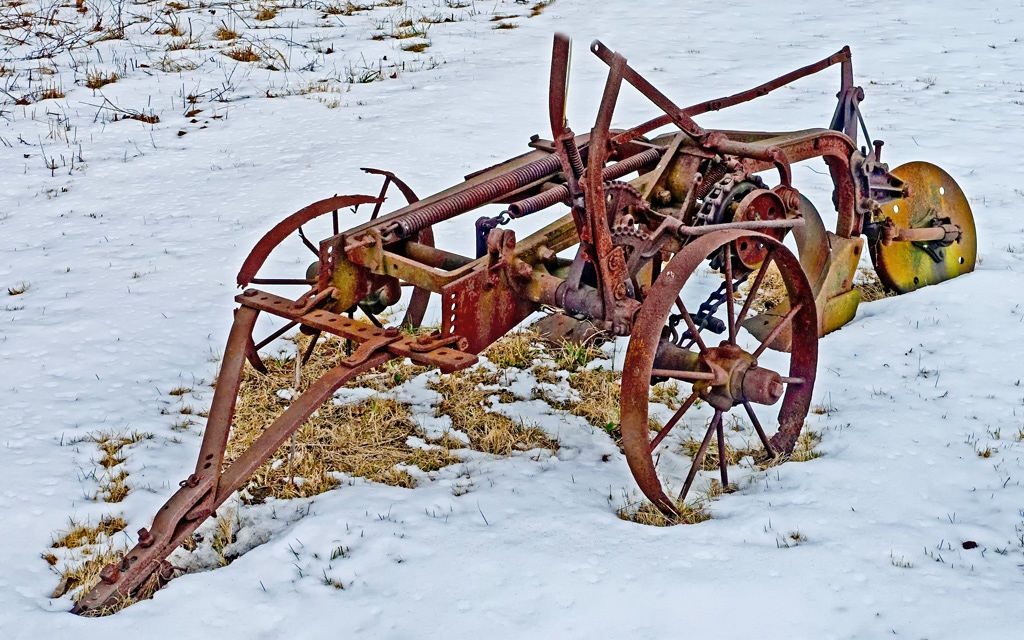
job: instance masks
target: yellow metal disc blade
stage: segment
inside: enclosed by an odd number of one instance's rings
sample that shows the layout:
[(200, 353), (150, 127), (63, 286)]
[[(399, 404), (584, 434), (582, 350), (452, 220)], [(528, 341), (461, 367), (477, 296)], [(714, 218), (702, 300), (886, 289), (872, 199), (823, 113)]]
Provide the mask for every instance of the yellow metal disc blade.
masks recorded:
[(887, 287), (900, 293), (906, 293), (922, 287), (938, 283), (975, 270), (977, 239), (974, 221), (967, 199), (953, 178), (940, 168), (929, 163), (917, 161), (905, 164), (891, 170), (892, 174), (906, 183), (909, 188), (909, 196), (883, 205), (882, 215), (891, 219), (902, 229), (931, 228), (933, 220), (946, 218), (962, 230), (960, 241), (938, 250), (943, 259), (937, 261), (917, 243), (896, 241), (885, 247), (880, 241), (872, 243), (871, 258), (880, 279)]

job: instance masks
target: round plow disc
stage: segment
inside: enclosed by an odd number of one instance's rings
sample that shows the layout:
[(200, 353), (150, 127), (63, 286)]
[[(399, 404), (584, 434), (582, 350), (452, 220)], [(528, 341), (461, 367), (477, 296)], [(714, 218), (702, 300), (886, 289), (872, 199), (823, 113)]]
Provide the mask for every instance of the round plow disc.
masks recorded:
[(935, 221), (957, 225), (962, 233), (960, 240), (946, 247), (933, 247), (931, 252), (924, 248), (927, 243), (896, 241), (887, 246), (879, 242), (872, 243), (871, 257), (880, 280), (889, 288), (899, 293), (905, 293), (950, 279), (975, 270), (977, 239), (973, 216), (965, 196), (955, 181), (942, 169), (929, 163), (917, 161), (901, 165), (890, 172), (909, 186), (909, 196), (883, 205), (883, 213), (902, 229), (914, 229), (931, 227)]

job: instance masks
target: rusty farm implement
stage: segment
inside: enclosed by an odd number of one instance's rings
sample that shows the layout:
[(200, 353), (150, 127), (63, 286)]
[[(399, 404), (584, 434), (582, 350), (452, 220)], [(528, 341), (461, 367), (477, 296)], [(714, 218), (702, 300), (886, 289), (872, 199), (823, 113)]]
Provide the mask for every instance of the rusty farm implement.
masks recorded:
[[(354, 377), (397, 357), (450, 372), (471, 366), (483, 350), (544, 306), (557, 312), (549, 324), (566, 336), (582, 321), (629, 341), (622, 377), (621, 430), (624, 453), (640, 489), (655, 506), (671, 515), (687, 495), (714, 436), (723, 449), (723, 417), (735, 411), (750, 421), (769, 457), (790, 453), (803, 427), (814, 385), (819, 337), (851, 321), (861, 299), (852, 282), (865, 245), (883, 285), (902, 294), (973, 270), (977, 241), (968, 202), (952, 178), (936, 166), (916, 161), (891, 170), (881, 161), (882, 141), (858, 143), (859, 128), (866, 135), (849, 48), (751, 90), (681, 108), (629, 66), (625, 58), (596, 41), (589, 49), (610, 68), (596, 122), (588, 135), (573, 134), (564, 118), (570, 42), (555, 36), (549, 98), (551, 139), (532, 138), (529, 152), (469, 176), (460, 184), (423, 200), (389, 171), (366, 170), (384, 177), (380, 194), (336, 196), (315, 203), (282, 220), (259, 241), (237, 275), (240, 294), (196, 467), (120, 562), (104, 566), (100, 581), (73, 609), (78, 614), (96, 614), (135, 594), (161, 586), (175, 570), (165, 559), (269, 458), (317, 408)], [(313, 336), (330, 333), (358, 345), (296, 398), (238, 458), (227, 464), (224, 457), (244, 366), (265, 371), (259, 350), (294, 326)], [(693, 117), (752, 100), (836, 64), (842, 72), (838, 101), (830, 126), (787, 132), (709, 130), (698, 125)], [(714, 411), (680, 490), (670, 493), (657, 464), (661, 443), (699, 399)], [(834, 183), (835, 231), (827, 231), (813, 204), (793, 185), (793, 163), (823, 158)], [(466, 256), (434, 248), (432, 225), (496, 203), (505, 206), (498, 216), (477, 218), (475, 255)], [(305, 274), (260, 275), (272, 249), (296, 233), (318, 258)], [(609, 128), (622, 83), (630, 84), (662, 111), (658, 117), (625, 131)], [(648, 399), (651, 385), (672, 378), (692, 387), (681, 406), (657, 433), (651, 430)], [(404, 325), (419, 327), (432, 294), (440, 297), (440, 330), (415, 333), (380, 324), (374, 315), (402, 301), (406, 287)], [(522, 240), (507, 226), (516, 219), (565, 209), (545, 227)], [(339, 211), (361, 206), (373, 209), (368, 221), (348, 230), (339, 229)], [(253, 335), (259, 313), (283, 318), (286, 326), (264, 339)], [(320, 217), (333, 223), (333, 233), (313, 245), (302, 227)], [(285, 297), (254, 287), (295, 285), (305, 291), (296, 297)], [(392, 188), (408, 203), (380, 216)], [(726, 455), (719, 451), (721, 481), (728, 485)], [(671, 132), (648, 138), (648, 134), (669, 125)]]

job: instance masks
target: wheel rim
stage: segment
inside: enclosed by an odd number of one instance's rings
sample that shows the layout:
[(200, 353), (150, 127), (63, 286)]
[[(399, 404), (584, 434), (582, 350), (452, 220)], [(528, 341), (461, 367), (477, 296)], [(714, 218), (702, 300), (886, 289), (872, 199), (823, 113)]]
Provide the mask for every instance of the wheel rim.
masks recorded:
[[(634, 325), (623, 368), (621, 416), (623, 446), (631, 471), (644, 495), (663, 512), (673, 514), (693, 483), (713, 435), (718, 435), (719, 448), (724, 451), (723, 416), (731, 410), (739, 410), (751, 420), (766, 450), (787, 454), (793, 449), (810, 405), (817, 359), (817, 324), (813, 295), (797, 258), (778, 241), (764, 234), (738, 231), (720, 231), (703, 236), (689, 244), (670, 261), (650, 290)], [(728, 283), (734, 277), (731, 257), (733, 242), (741, 240), (762, 242), (768, 256), (754, 272), (754, 280), (746, 301), (738, 306), (729, 291), (726, 306), (728, 332), (719, 347), (711, 347), (698, 338), (694, 345), (700, 355), (702, 372), (684, 372), (671, 376), (693, 384), (690, 396), (657, 435), (652, 436), (649, 423), (649, 396), (652, 374), (670, 314), (678, 308), (691, 328), (692, 320), (679, 297), (685, 283), (704, 261), (721, 250), (726, 253), (723, 267)], [(667, 494), (656, 469), (655, 454), (669, 432), (681, 422), (699, 397), (717, 407), (679, 496), (676, 500)], [(751, 351), (744, 351), (736, 342), (743, 318), (750, 315), (770, 263), (776, 264), (787, 291), (790, 307), (775, 331)], [(768, 395), (781, 396), (776, 433), (770, 439), (753, 409), (758, 404), (770, 404), (760, 393), (748, 393), (747, 380), (753, 374), (755, 382), (774, 373), (756, 366), (756, 359), (783, 333), (788, 333), (791, 344), (788, 371), (776, 377), (784, 382), (784, 392)], [(731, 353), (735, 356), (730, 362), (746, 362), (732, 369), (743, 380), (739, 386), (733, 377), (726, 386), (712, 384), (707, 378), (708, 362), (728, 359)], [(722, 480), (727, 483), (726, 456), (720, 455)], [(727, 403), (722, 388), (730, 389)]]
[[(263, 285), (290, 285), (315, 287), (317, 280), (316, 274), (307, 271), (306, 278), (284, 277), (255, 277), (269, 256), (283, 241), (296, 234), (315, 257), (319, 258), (319, 249), (303, 235), (303, 226), (328, 214), (332, 214), (332, 228), (335, 235), (340, 231), (339, 210), (344, 207), (353, 207), (353, 211), (361, 204), (375, 204), (370, 220), (376, 218), (391, 183), (397, 186), (409, 204), (417, 202), (418, 198), (406, 184), (389, 172), (372, 169), (363, 169), (368, 173), (384, 175), (386, 179), (378, 198), (363, 195), (337, 196), (316, 202), (289, 216), (261, 238), (244, 262), (236, 280), (241, 288), (250, 284)], [(414, 286), (400, 326), (420, 327), (428, 305), (431, 291)], [(290, 322), (258, 342), (252, 335), (246, 348), (247, 359), (258, 372), (265, 373), (266, 368), (258, 354), (260, 349), (296, 326), (299, 322)], [(434, 247), (432, 228), (428, 227), (418, 232), (414, 240), (418, 243)], [(300, 362), (305, 363), (312, 354), (320, 332), (299, 327), (314, 337)], [(367, 312), (368, 317), (374, 324), (381, 325), (371, 313)], [(394, 286), (399, 286), (396, 279)]]
[(942, 169), (929, 163), (917, 161), (905, 164), (890, 171), (910, 188), (908, 196), (883, 205), (882, 216), (889, 218), (902, 229), (929, 227), (934, 219), (947, 219), (961, 229), (961, 240), (941, 249), (942, 259), (937, 262), (924, 250), (917, 245), (922, 243), (896, 241), (887, 246), (879, 242), (871, 242), (871, 257), (880, 279), (887, 287), (899, 293), (906, 293), (922, 287), (938, 283), (975, 270), (977, 240), (975, 226), (969, 203), (957, 183)]

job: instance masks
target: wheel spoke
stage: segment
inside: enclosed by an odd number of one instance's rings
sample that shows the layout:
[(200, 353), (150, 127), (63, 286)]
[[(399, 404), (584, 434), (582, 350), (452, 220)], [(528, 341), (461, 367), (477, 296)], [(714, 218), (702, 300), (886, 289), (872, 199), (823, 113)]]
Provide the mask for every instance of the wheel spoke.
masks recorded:
[(736, 324), (734, 312), (732, 254), (731, 247), (733, 243), (727, 243), (724, 248), (724, 261), (723, 270), (725, 277), (727, 315), (729, 339), (730, 344), (736, 344)]
[(771, 249), (766, 256), (759, 271), (752, 284), (748, 295), (736, 321), (736, 325), (741, 325), (747, 314), (753, 301), (759, 292), (759, 288), (774, 257), (774, 249)]
[(721, 475), (721, 480), (723, 489), (728, 486), (728, 482), (726, 450), (723, 425), (721, 420), (719, 420), (716, 430), (716, 435), (718, 443), (719, 464)]
[(747, 414), (753, 425), (766, 451), (770, 457), (774, 458), (776, 453), (764, 431), (749, 401), (745, 401), (743, 404)]
[(305, 235), (303, 230), (301, 226), (298, 229), (298, 234), (305, 246), (315, 255), (319, 256), (319, 252), (318, 248), (309, 241)]
[(792, 321), (795, 316), (803, 307), (803, 303), (799, 303), (788, 312), (770, 332), (752, 355), (754, 359), (758, 358), (778, 336)]
[(304, 353), (301, 360), (301, 364), (304, 365), (306, 364), (312, 355), (317, 345), (319, 339), (321, 335), (321, 331), (317, 330), (311, 337), (310, 343)]
[(650, 450), (653, 452), (656, 447), (661, 443), (668, 434), (680, 420), (685, 412), (695, 403), (699, 396), (698, 392), (694, 392), (687, 399), (650, 443)]
[(676, 299), (676, 304), (683, 318), (694, 341), (697, 345), (700, 352), (704, 353), (707, 349), (693, 320), (682, 301), (678, 296)]
[(651, 377), (662, 377), (687, 381), (706, 380), (713, 380), (716, 378), (715, 374), (710, 372), (673, 370), (661, 369), (653, 369), (651, 373)]
[(717, 409), (709, 426), (699, 449), (695, 455), (689, 472), (678, 499), (681, 502), (685, 499), (701, 466), (711, 439), (712, 434), (716, 431), (722, 419), (722, 411)]
[(271, 334), (261, 342), (255, 345), (255, 350), (263, 349), (262, 348), (273, 341), (298, 324), (296, 321), (292, 321)]

